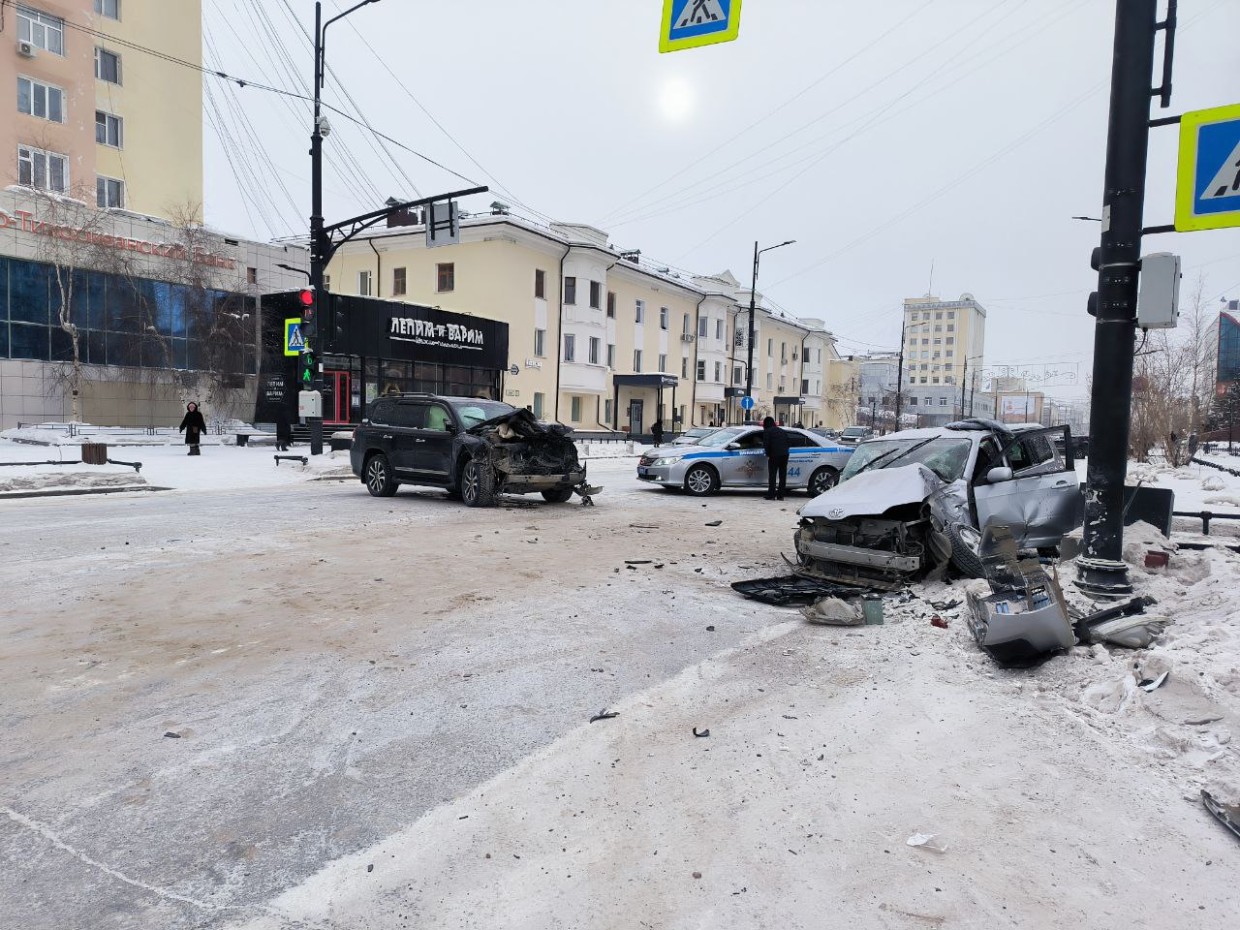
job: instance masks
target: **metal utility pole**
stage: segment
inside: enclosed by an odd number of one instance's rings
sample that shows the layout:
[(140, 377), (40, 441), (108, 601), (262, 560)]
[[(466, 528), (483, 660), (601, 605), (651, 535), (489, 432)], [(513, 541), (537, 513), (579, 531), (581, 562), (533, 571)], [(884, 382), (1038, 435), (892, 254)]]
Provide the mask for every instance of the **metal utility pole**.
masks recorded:
[(961, 386), (960, 418), (964, 419), (966, 415), (965, 404), (966, 392), (968, 380), (968, 357), (966, 356), (964, 360), (963, 372)]
[[(315, 4), (313, 115), (310, 155), (311, 162), (310, 269), (310, 284), (315, 296), (314, 313), (302, 324), (305, 338), (320, 360), (322, 347), (318, 339), (319, 325), (318, 317), (325, 308), (323, 278), (331, 246), (324, 228), (322, 145), (323, 137), (330, 131), (322, 115), (321, 93), (325, 77), (325, 40), (327, 27), (361, 7), (379, 0), (363, 0), (361, 2), (323, 23), (321, 1)], [(323, 430), (321, 417), (309, 418), (311, 455), (320, 455), (323, 450)], [(316, 363), (310, 389), (322, 393), (323, 386), (321, 363)]]
[[(753, 390), (753, 366), (755, 333), (756, 295), (756, 284), (759, 268), (759, 257), (764, 252), (773, 250), (788, 245), (793, 244), (796, 240), (789, 240), (776, 245), (759, 250), (759, 243), (755, 241), (751, 287), (751, 294), (749, 308), (748, 333), (748, 352), (746, 376), (746, 396), (752, 398)], [(750, 411), (745, 411), (745, 422), (751, 422), (752, 416), (752, 407)]]
[(905, 349), (906, 327), (908, 316), (907, 308), (903, 308), (900, 347), (898, 357), (895, 414), (895, 430), (899, 431), (900, 427), (902, 406), (903, 374), (903, 366)]
[(1100, 246), (1097, 267), (1099, 274), (1091, 403), (1091, 435), (1084, 523), (1084, 555), (1078, 562), (1080, 589), (1095, 596), (1122, 596), (1132, 591), (1122, 556), (1124, 495), (1131, 413), (1135, 325), (1146, 178), (1151, 96), (1159, 92), (1152, 89), (1158, 0), (1117, 0)]

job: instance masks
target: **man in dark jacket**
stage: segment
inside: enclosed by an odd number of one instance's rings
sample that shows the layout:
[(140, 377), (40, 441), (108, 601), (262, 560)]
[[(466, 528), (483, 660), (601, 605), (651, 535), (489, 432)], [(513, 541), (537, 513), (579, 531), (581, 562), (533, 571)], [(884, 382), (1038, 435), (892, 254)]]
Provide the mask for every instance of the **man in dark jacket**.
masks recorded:
[(790, 444), (787, 434), (777, 425), (772, 417), (768, 416), (763, 420), (763, 445), (768, 463), (768, 493), (765, 500), (783, 500), (786, 489)]
[(661, 419), (656, 419), (651, 427), (652, 438), (655, 446), (661, 446), (663, 443), (663, 427)]

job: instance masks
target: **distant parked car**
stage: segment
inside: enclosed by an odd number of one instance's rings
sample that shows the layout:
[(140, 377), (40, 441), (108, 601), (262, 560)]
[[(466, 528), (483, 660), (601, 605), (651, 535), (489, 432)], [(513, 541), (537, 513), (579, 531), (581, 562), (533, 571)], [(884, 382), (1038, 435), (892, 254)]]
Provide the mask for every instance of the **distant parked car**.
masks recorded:
[(870, 438), (873, 434), (873, 430), (868, 427), (860, 426), (851, 426), (844, 429), (838, 438), (841, 443), (854, 446)]
[(674, 439), (672, 445), (695, 445), (698, 441), (716, 431), (719, 427), (694, 427), (686, 431)]

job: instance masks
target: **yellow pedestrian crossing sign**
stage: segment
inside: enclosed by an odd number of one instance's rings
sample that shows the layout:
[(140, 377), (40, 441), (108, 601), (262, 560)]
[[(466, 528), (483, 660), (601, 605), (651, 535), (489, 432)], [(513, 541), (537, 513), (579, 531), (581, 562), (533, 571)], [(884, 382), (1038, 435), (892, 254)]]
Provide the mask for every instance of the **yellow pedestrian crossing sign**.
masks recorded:
[(740, 12), (742, 0), (665, 0), (660, 34), (659, 51), (663, 53), (735, 40), (739, 33)]
[(1182, 232), (1240, 226), (1240, 104), (1184, 113), (1180, 121), (1180, 142), (1175, 217), (1175, 229)]
[(306, 350), (306, 342), (302, 330), (302, 319), (298, 318), (284, 319), (284, 356), (299, 356)]

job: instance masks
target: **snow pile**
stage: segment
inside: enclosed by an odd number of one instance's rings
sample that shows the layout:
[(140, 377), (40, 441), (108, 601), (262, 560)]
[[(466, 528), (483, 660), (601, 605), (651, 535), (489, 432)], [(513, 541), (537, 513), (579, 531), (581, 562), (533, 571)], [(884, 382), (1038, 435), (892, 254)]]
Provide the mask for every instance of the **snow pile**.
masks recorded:
[(41, 470), (34, 466), (15, 468), (7, 468), (0, 471), (0, 495), (92, 490), (141, 489), (148, 486), (147, 480), (132, 469), (123, 469), (117, 466), (96, 467), (91, 471), (78, 470), (69, 465), (70, 470), (57, 466), (58, 470)]

